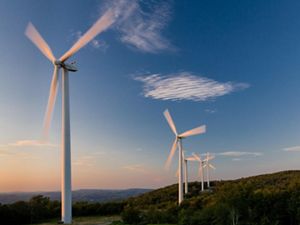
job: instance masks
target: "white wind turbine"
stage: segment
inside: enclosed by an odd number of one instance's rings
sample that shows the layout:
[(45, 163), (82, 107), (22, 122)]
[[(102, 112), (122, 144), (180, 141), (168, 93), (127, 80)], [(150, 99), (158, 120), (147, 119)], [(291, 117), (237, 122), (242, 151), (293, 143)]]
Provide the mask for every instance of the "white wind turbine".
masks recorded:
[(178, 145), (179, 149), (179, 161), (178, 166), (179, 170), (178, 181), (178, 199), (179, 205), (183, 200), (183, 189), (182, 168), (182, 139), (187, 137), (190, 136), (205, 133), (206, 129), (206, 126), (204, 125), (201, 126), (190, 130), (180, 134), (178, 134), (174, 123), (170, 114), (168, 110), (164, 110), (164, 115), (171, 129), (175, 135), (175, 139), (172, 146), (171, 150), (165, 165), (166, 168), (169, 168), (171, 162), (177, 148)]
[(202, 160), (200, 155), (195, 153), (193, 153), (193, 155), (195, 158), (199, 163), (199, 167), (198, 171), (199, 175), (201, 178), (201, 191), (204, 191), (204, 174), (203, 169), (205, 162), (205, 160)]
[(211, 160), (215, 158), (215, 157), (210, 155), (209, 152), (207, 152), (205, 161), (204, 168), (206, 168), (207, 182), (207, 186), (209, 189), (210, 185), (210, 180), (209, 169), (211, 168), (215, 170), (216, 168), (210, 163), (208, 162)]
[[(194, 161), (196, 160), (193, 156), (189, 157), (186, 158), (185, 155), (185, 151), (182, 151), (183, 155), (182, 153), (182, 157), (184, 162), (184, 182), (185, 186), (184, 193), (187, 194), (188, 192), (188, 161)], [(179, 175), (179, 167), (176, 173), (177, 178)]]
[(47, 139), (52, 115), (56, 99), (58, 88), (58, 82), (59, 70), (63, 69), (62, 78), (62, 171), (61, 190), (62, 194), (61, 201), (62, 206), (61, 209), (61, 219), (64, 224), (72, 224), (72, 199), (71, 176), (71, 151), (70, 128), (69, 94), (69, 78), (68, 73), (69, 71), (74, 72), (78, 70), (75, 65), (66, 63), (67, 58), (68, 59), (80, 49), (91, 41), (97, 35), (105, 30), (114, 22), (115, 17), (112, 10), (108, 10), (94, 24), (65, 54), (58, 59), (55, 58), (49, 46), (36, 29), (30, 22), (26, 29), (25, 34), (54, 65), (54, 70), (51, 83), (50, 90), (44, 124), (44, 137)]

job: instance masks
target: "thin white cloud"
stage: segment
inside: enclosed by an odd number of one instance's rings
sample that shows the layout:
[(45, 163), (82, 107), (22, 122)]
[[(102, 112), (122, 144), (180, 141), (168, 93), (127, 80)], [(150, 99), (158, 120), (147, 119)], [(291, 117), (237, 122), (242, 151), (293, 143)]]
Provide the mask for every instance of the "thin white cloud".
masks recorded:
[(134, 79), (143, 83), (143, 93), (144, 97), (162, 100), (167, 100), (178, 101), (182, 100), (199, 101), (206, 101), (221, 96), (228, 94), (234, 91), (241, 90), (249, 87), (249, 85), (244, 83), (239, 83), (227, 82), (223, 83), (205, 77), (199, 76), (194, 75), (188, 72), (182, 72), (180, 73), (167, 75), (155, 74), (144, 76), (140, 76), (134, 77)]
[(233, 158), (232, 161), (241, 161), (243, 159), (239, 158)]
[(20, 140), (18, 141), (17, 141), (13, 143), (10, 143), (6, 146), (19, 147), (57, 147), (57, 146), (48, 142), (43, 141), (39, 140)]
[(16, 151), (16, 149), (32, 147), (30, 148), (53, 148), (57, 147), (57, 145), (47, 142), (39, 140), (19, 140), (12, 143), (4, 144), (5, 145), (0, 145), (0, 156), (6, 156), (17, 155), (26, 158), (30, 157), (32, 156), (28, 153), (20, 152), (21, 151)]
[(293, 147), (288, 147), (283, 149), (283, 151), (292, 152), (300, 152), (300, 146), (291, 146)]
[(205, 112), (211, 114), (213, 114), (217, 112), (217, 110), (215, 109), (205, 109)]
[(96, 165), (97, 164), (97, 160), (102, 156), (106, 154), (106, 152), (102, 151), (96, 151), (98, 152), (87, 153), (84, 155), (80, 155), (75, 157), (73, 163), (73, 165), (78, 166), (87, 167), (91, 167)]
[(171, 6), (170, 1), (151, 1), (129, 0), (110, 0), (112, 1), (107, 1), (103, 8), (102, 12), (103, 11), (110, 9), (114, 11), (116, 18), (114, 26), (115, 30), (117, 30), (120, 35), (120, 40), (124, 43), (137, 49), (144, 52), (156, 53), (168, 49), (173, 49), (171, 45), (167, 39), (163, 37), (162, 32), (170, 20), (171, 16)]
[(105, 41), (98, 39), (100, 40), (95, 39), (91, 41), (91, 44), (95, 49), (99, 49), (105, 52), (108, 48), (109, 47), (107, 43)]
[(233, 157), (236, 158), (244, 156), (253, 156), (258, 157), (256, 156), (260, 156), (264, 155), (260, 152), (251, 152), (235, 151), (225, 151), (227, 152), (216, 153), (216, 155), (223, 156)]
[(74, 160), (73, 165), (76, 166), (82, 166), (86, 167), (89, 166), (87, 167), (94, 166), (95, 164), (95, 160), (92, 156), (88, 155), (84, 156), (81, 156)]
[(136, 164), (132, 165), (128, 165), (121, 167), (124, 169), (131, 171), (142, 173), (147, 173), (147, 172), (143, 165), (139, 164)]

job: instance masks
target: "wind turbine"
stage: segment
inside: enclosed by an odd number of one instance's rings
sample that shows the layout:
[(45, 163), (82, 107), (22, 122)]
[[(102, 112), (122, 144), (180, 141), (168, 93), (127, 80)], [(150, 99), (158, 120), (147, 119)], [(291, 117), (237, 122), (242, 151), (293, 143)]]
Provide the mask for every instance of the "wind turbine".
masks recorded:
[(205, 161), (204, 168), (206, 167), (207, 181), (207, 185), (208, 189), (210, 186), (210, 182), (209, 169), (211, 168), (215, 170), (216, 168), (210, 163), (208, 162), (211, 160), (215, 158), (215, 157), (210, 155), (209, 152), (207, 152)]
[(185, 194), (189, 193), (188, 192), (188, 161), (195, 161), (195, 158), (193, 157), (189, 157), (185, 158), (183, 154), (184, 162), (185, 171), (184, 169), (185, 175)]
[[(188, 161), (193, 161), (197, 160), (192, 156), (193, 157), (187, 157), (186, 159), (185, 155), (185, 151), (182, 151), (183, 155), (182, 153), (182, 157), (184, 162), (184, 182), (185, 186), (184, 193), (187, 194), (188, 192)], [(177, 178), (179, 175), (179, 169), (178, 167), (176, 174)]]
[(164, 115), (171, 129), (175, 135), (175, 139), (172, 146), (171, 150), (165, 165), (166, 168), (170, 168), (169, 167), (178, 145), (179, 149), (179, 160), (178, 165), (179, 169), (178, 184), (178, 201), (180, 205), (183, 200), (183, 193), (182, 164), (182, 160), (183, 162), (182, 155), (182, 139), (190, 136), (205, 133), (206, 129), (206, 126), (204, 125), (201, 126), (182, 133), (180, 134), (177, 133), (176, 127), (168, 110), (164, 110)]
[(72, 199), (71, 176), (71, 151), (70, 122), (69, 99), (69, 77), (68, 72), (75, 72), (78, 70), (74, 64), (65, 63), (69, 58), (84, 46), (90, 42), (94, 37), (108, 28), (114, 21), (115, 17), (112, 10), (107, 10), (102, 17), (101, 16), (88, 31), (62, 56), (58, 59), (55, 58), (49, 46), (33, 25), (29, 23), (26, 29), (25, 34), (47, 58), (53, 63), (54, 67), (47, 107), (44, 123), (44, 137), (47, 138), (49, 130), (52, 114), (56, 99), (58, 88), (58, 82), (59, 70), (63, 69), (62, 78), (62, 150), (62, 171), (61, 190), (62, 194), (61, 201), (62, 206), (61, 209), (61, 219), (64, 224), (72, 224)]
[(193, 153), (193, 155), (195, 158), (199, 163), (199, 167), (198, 171), (199, 175), (201, 178), (201, 191), (204, 191), (204, 174), (203, 169), (205, 161), (201, 159), (201, 156), (195, 153)]

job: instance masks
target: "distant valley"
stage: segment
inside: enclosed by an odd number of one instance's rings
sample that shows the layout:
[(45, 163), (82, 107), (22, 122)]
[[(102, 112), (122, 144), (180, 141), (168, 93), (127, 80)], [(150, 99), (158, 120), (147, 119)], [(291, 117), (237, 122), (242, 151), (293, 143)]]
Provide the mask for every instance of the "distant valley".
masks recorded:
[[(143, 194), (147, 192), (152, 191), (152, 189), (141, 189), (138, 188), (134, 189), (123, 189), (119, 190), (101, 189), (82, 189), (73, 191), (73, 201), (76, 202), (81, 201), (96, 202), (100, 202), (117, 201), (126, 199), (130, 197), (134, 197)], [(61, 195), (59, 191), (53, 192), (20, 192), (0, 193), (0, 203), (5, 204), (12, 203), (18, 201), (28, 201), (32, 197), (37, 195), (41, 195), (46, 196), (50, 198), (50, 200), (60, 200)]]

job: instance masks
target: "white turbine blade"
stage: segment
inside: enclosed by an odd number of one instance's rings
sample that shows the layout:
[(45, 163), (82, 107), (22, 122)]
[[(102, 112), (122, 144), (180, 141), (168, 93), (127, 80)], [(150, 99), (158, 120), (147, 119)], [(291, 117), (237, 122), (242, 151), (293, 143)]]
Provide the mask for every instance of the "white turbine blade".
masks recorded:
[(175, 135), (177, 136), (177, 131), (175, 125), (169, 112), (167, 108), (164, 112), (164, 115), (170, 127)]
[(198, 127), (185, 132), (179, 135), (179, 137), (180, 137), (184, 138), (189, 136), (201, 134), (206, 132), (206, 126), (204, 125), (199, 127)]
[(44, 137), (48, 139), (48, 135), (53, 111), (56, 99), (58, 87), (58, 70), (59, 70), (57, 66), (54, 67), (54, 72), (52, 78), (50, 89), (50, 92), (48, 100), (47, 109), (45, 114), (44, 125)]
[(39, 33), (33, 25), (34, 24), (30, 23), (27, 26), (26, 31), (25, 29), (25, 34), (37, 47), (51, 62), (54, 62), (55, 60), (55, 58), (50, 48), (46, 42)]
[(203, 168), (206, 168), (207, 166), (207, 164), (205, 164), (204, 163)]
[(186, 158), (186, 160), (191, 161), (196, 161), (195, 157), (190, 157)]
[(212, 164), (209, 164), (209, 167), (215, 170), (216, 170), (216, 166), (215, 168)]
[(167, 160), (165, 164), (165, 169), (169, 169), (172, 159), (176, 151), (177, 143), (177, 137), (173, 143), (170, 153)]
[(196, 160), (201, 162), (201, 157), (195, 153), (192, 153), (192, 154), (195, 158)]
[(208, 156), (210, 157), (206, 160), (209, 161), (215, 158), (215, 156)]
[(70, 57), (80, 49), (90, 42), (90, 41), (100, 33), (104, 31), (110, 26), (112, 25), (115, 19), (115, 18), (114, 14), (112, 10), (107, 10), (103, 16), (99, 18), (87, 32), (65, 53), (60, 59), (60, 61), (64, 62), (66, 60)]

